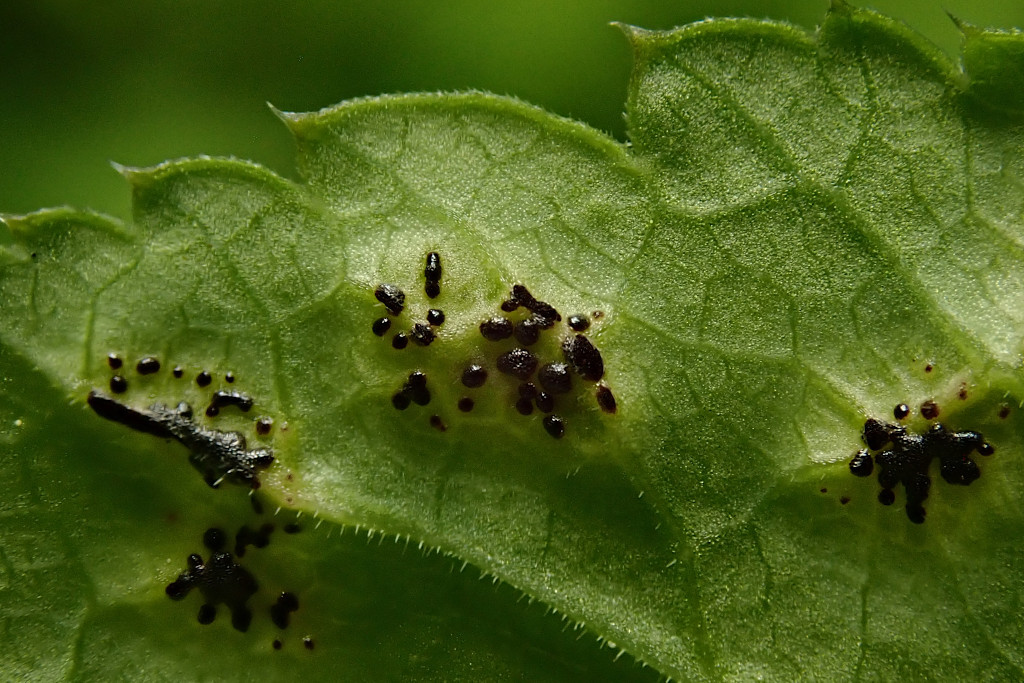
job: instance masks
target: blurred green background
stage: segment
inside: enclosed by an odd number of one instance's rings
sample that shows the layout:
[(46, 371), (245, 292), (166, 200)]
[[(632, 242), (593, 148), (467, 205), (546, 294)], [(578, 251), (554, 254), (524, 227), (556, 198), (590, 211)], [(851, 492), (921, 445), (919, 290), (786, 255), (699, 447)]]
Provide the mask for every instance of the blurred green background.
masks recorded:
[[(709, 16), (745, 16), (785, 20), (813, 29), (824, 15), (829, 0), (532, 0), (501, 2), (458, 0), (400, 0), (288, 2), (277, 0), (120, 0), (89, 2), (78, 0), (2, 0), (0, 12), (0, 212), (24, 212), (65, 203), (127, 217), (130, 199), (125, 185), (108, 161), (147, 166), (170, 158), (203, 154), (248, 157), (292, 177), (292, 149), (287, 135), (264, 102), (292, 111), (317, 109), (348, 98), (389, 92), (476, 89), (512, 95), (624, 138), (622, 111), (631, 58), (624, 38), (607, 23), (616, 20), (651, 28), (669, 28)], [(977, 25), (1008, 27), (1024, 25), (1024, 2), (1013, 0), (875, 0), (870, 6), (911, 24), (954, 57), (959, 49), (959, 34), (944, 10)]]

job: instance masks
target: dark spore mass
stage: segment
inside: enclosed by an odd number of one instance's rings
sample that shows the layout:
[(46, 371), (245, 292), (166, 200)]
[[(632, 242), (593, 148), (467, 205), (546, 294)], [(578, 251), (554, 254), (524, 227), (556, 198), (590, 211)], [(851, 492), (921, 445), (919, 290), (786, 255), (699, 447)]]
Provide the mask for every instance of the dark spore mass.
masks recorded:
[(268, 417), (260, 417), (255, 424), (255, 428), (258, 435), (267, 435), (271, 430), (274, 421)]
[(555, 362), (546, 364), (541, 367), (538, 373), (538, 378), (541, 384), (548, 393), (553, 394), (563, 394), (571, 391), (572, 385), (572, 381), (570, 371), (568, 365)]
[(180, 366), (176, 366), (172, 371), (173, 378), (182, 378), (184, 374), (184, 370)]
[(477, 388), (482, 386), (486, 381), (488, 374), (485, 368), (477, 364), (471, 364), (463, 371), (461, 380), (463, 385), (469, 388)]
[(226, 535), (221, 528), (211, 527), (204, 532), (203, 539), (204, 546), (210, 550), (216, 552), (221, 551), (224, 547), (227, 540)]
[(404, 308), (405, 295), (403, 291), (395, 285), (382, 283), (375, 289), (375, 296), (379, 302), (383, 304), (389, 312), (395, 315), (399, 315)]
[(236, 379), (234, 374), (230, 372), (229, 372), (225, 374), (225, 381), (228, 383), (233, 383)]
[(881, 504), (887, 506), (892, 505), (895, 501), (895, 494), (893, 490), (886, 488), (881, 490), (878, 495), (878, 499)]
[(995, 449), (990, 443), (984, 442), (977, 449), (979, 453), (983, 456), (989, 456), (993, 454)]
[(419, 371), (414, 371), (409, 375), (407, 380), (402, 389), (402, 395), (407, 396), (410, 400), (418, 405), (423, 406), (429, 404), (431, 397), (430, 391), (427, 387), (427, 379), (425, 374)]
[(431, 328), (431, 327), (422, 323), (415, 323), (411, 331), (411, 338), (417, 343), (422, 346), (429, 346), (436, 338), (436, 334)]
[(612, 414), (616, 413), (617, 409), (617, 405), (616, 400), (610, 388), (603, 384), (598, 386), (596, 393), (596, 399), (598, 404), (602, 411)]
[(583, 315), (573, 315), (568, 318), (568, 325), (574, 332), (582, 332), (588, 329), (590, 325), (589, 319)]
[(922, 403), (920, 410), (922, 417), (928, 420), (932, 420), (938, 417), (940, 412), (939, 407), (935, 401), (929, 400)]
[(929, 362), (924, 368), (924, 372), (928, 373), (932, 372), (933, 368), (933, 367)]
[(196, 380), (196, 384), (201, 387), (205, 387), (211, 384), (212, 380), (212, 377), (210, 373), (206, 371), (202, 371), (197, 375)]
[(866, 445), (872, 450), (878, 450), (891, 440), (893, 429), (881, 421), (870, 417), (865, 423), (863, 430), (863, 439)]
[(445, 315), (443, 311), (435, 308), (430, 308), (427, 313), (427, 321), (430, 325), (439, 326), (443, 324), (445, 320)]
[(199, 590), (205, 601), (199, 611), (198, 618), (200, 623), (207, 624), (214, 622), (217, 604), (225, 604), (232, 613), (232, 624), (235, 629), (243, 632), (247, 631), (251, 623), (252, 613), (247, 605), (248, 599), (258, 590), (258, 584), (248, 571), (236, 563), (232, 554), (224, 552), (214, 552), (208, 562), (204, 563), (201, 556), (193, 554), (188, 559), (188, 569), (173, 582), (166, 587), (166, 593), (172, 600), (182, 600), (194, 587)]
[(521, 348), (516, 348), (499, 356), (496, 364), (499, 371), (516, 377), (521, 380), (527, 380), (536, 370), (538, 363), (537, 357), (528, 350)]
[(447, 427), (439, 415), (432, 415), (429, 420), (430, 425), (435, 429), (442, 432), (446, 431)]
[(276, 639), (272, 642), (272, 646), (274, 650), (279, 650), (283, 647), (283, 643), (280, 639)]
[(405, 348), (408, 344), (408, 338), (404, 332), (398, 332), (392, 339), (392, 344), (393, 348), (400, 350)]
[(206, 603), (208, 604), (202, 604), (198, 612), (197, 619), (200, 624), (205, 625), (209, 625), (215, 620), (216, 614), (216, 609), (214, 605)]
[(511, 321), (502, 317), (496, 317), (485, 321), (480, 324), (480, 331), (483, 337), (490, 341), (498, 341), (509, 338), (513, 333), (513, 325)]
[(398, 392), (391, 397), (392, 405), (399, 410), (404, 410), (409, 407), (411, 400), (407, 395), (401, 392)]
[(424, 271), (425, 279), (429, 282), (437, 282), (441, 279), (442, 273), (442, 268), (439, 254), (436, 252), (429, 252), (426, 258), (426, 265)]
[(375, 335), (381, 337), (391, 328), (391, 320), (387, 317), (381, 317), (372, 323), (372, 330)]
[(558, 415), (548, 415), (543, 420), (543, 425), (548, 434), (554, 438), (559, 439), (563, 437), (565, 430), (564, 421)]
[(439, 282), (429, 281), (425, 282), (424, 291), (428, 298), (433, 299), (440, 295), (440, 287)]
[(236, 391), (216, 391), (212, 397), (211, 402), (211, 407), (221, 408), (229, 406), (235, 406), (244, 412), (248, 412), (253, 406), (253, 399), (247, 395)]
[(844, 505), (848, 504), (851, 500), (851, 498), (847, 496), (843, 496), (840, 498), (840, 502), (843, 506)]
[(537, 395), (535, 402), (538, 409), (546, 413), (551, 413), (554, 409), (555, 404), (553, 396), (545, 392), (542, 392)]
[(533, 404), (531, 400), (532, 399), (520, 397), (515, 404), (516, 410), (523, 415), (530, 415), (533, 410)]
[(475, 404), (473, 399), (469, 397), (463, 397), (457, 402), (458, 409), (462, 412), (469, 412), (473, 410)]
[(1009, 416), (1010, 412), (1010, 407), (1007, 405), (1002, 405), (998, 413), (998, 417), (1001, 419), (1005, 419)]
[(895, 419), (899, 420), (903, 420), (908, 416), (910, 412), (910, 407), (906, 404), (899, 404), (894, 407), (893, 412)]
[(523, 382), (518, 387), (518, 393), (521, 398), (523, 398), (532, 400), (537, 396), (538, 392), (535, 384), (531, 382)]
[(599, 381), (604, 373), (603, 359), (599, 351), (585, 335), (577, 334), (572, 337), (566, 339), (562, 346), (564, 355), (567, 362), (583, 379), (590, 381)]
[(852, 474), (859, 477), (866, 477), (871, 475), (874, 467), (874, 463), (872, 457), (867, 449), (861, 449), (849, 463), (849, 467)]
[(532, 317), (515, 324), (513, 333), (517, 341), (522, 344), (528, 346), (533, 344), (538, 341), (541, 329), (534, 317)]
[(122, 367), (123, 363), (122, 359), (114, 353), (110, 353), (107, 357), (107, 361), (110, 368), (116, 370)]
[(160, 364), (159, 360), (153, 357), (146, 357), (138, 360), (136, 367), (137, 372), (142, 375), (149, 375), (158, 372), (160, 368)]
[(206, 409), (204, 414), (208, 417), (217, 417), (220, 413), (220, 408), (216, 405), (210, 404)]
[(301, 526), (296, 523), (289, 523), (283, 526), (283, 531), (287, 534), (298, 534), (301, 530)]
[(315, 643), (309, 636), (303, 638), (303, 643), (304, 647), (308, 650), (313, 650), (315, 647)]
[(276, 602), (270, 609), (271, 620), (278, 628), (283, 629), (288, 627), (290, 620), (290, 613), (298, 610), (299, 604), (297, 597), (294, 593), (286, 592), (282, 592), (279, 596)]
[(101, 417), (121, 424), (138, 431), (164, 438), (170, 438), (174, 436), (165, 424), (147, 411), (140, 411), (129, 407), (113, 399), (94, 391), (89, 394), (87, 401), (90, 407)]
[(110, 380), (109, 385), (112, 392), (116, 394), (124, 393), (128, 387), (127, 381), (123, 376), (115, 375)]

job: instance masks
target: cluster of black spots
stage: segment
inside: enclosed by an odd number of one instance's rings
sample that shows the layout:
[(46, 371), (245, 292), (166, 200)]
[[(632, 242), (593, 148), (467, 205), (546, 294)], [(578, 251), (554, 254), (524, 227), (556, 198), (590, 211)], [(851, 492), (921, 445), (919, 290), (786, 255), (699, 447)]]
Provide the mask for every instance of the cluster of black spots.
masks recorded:
[(511, 375), (521, 380), (527, 380), (533, 375), (537, 368), (539, 362), (537, 358), (533, 353), (526, 349), (517, 347), (499, 356), (496, 363), (496, 367), (500, 372)]
[(481, 323), (479, 327), (481, 334), (486, 340), (495, 342), (503, 340), (512, 336), (514, 331), (514, 324), (509, 319), (502, 317), (494, 317)]
[(426, 265), (424, 270), (425, 284), (424, 290), (427, 296), (432, 299), (437, 297), (440, 293), (440, 281), (442, 274), (442, 268), (439, 254), (436, 252), (429, 252), (426, 258)]
[(602, 383), (598, 385), (596, 393), (596, 399), (598, 404), (602, 411), (612, 414), (617, 413), (617, 406), (615, 398), (612, 392), (608, 386)]
[(299, 604), (297, 596), (293, 593), (285, 591), (280, 593), (276, 602), (270, 609), (271, 621), (280, 629), (285, 629), (289, 626), (290, 620), (290, 614), (298, 610)]
[(258, 435), (265, 435), (269, 434), (273, 425), (273, 419), (264, 416), (259, 418), (255, 422), (255, 430)]
[(602, 378), (604, 373), (603, 359), (599, 351), (590, 341), (587, 337), (581, 334), (577, 334), (566, 339), (561, 347), (566, 361), (584, 380), (596, 382)]
[(380, 317), (372, 325), (372, 331), (376, 336), (381, 337), (387, 333), (391, 327), (391, 320), (387, 317)]
[(249, 546), (261, 549), (267, 547), (270, 541), (270, 536), (276, 528), (272, 523), (265, 523), (258, 529), (252, 529), (244, 524), (236, 533), (234, 550), (237, 557), (244, 557)]
[(436, 339), (436, 335), (429, 325), (421, 323), (415, 323), (412, 328), (411, 333), (412, 339), (421, 346), (428, 346)]
[(187, 560), (188, 569), (179, 575), (177, 579), (166, 587), (166, 594), (173, 600), (182, 600), (196, 587), (202, 595), (204, 602), (198, 613), (198, 621), (205, 625), (212, 623), (216, 615), (216, 605), (225, 604), (231, 612), (232, 626), (243, 633), (249, 629), (253, 615), (247, 604), (249, 599), (258, 590), (258, 585), (251, 573), (237, 563), (230, 552), (211, 552), (209, 561), (205, 562), (199, 554), (191, 554)]
[(929, 470), (932, 460), (938, 458), (940, 474), (947, 483), (967, 486), (980, 477), (980, 469), (971, 455), (975, 451), (984, 456), (992, 455), (994, 449), (980, 433), (972, 431), (950, 432), (941, 424), (934, 424), (923, 434), (910, 433), (905, 426), (887, 423), (873, 418), (865, 422), (862, 437), (867, 447), (856, 454), (849, 464), (851, 473), (860, 477), (869, 477), (878, 464), (878, 482), (882, 488), (877, 499), (884, 505), (892, 505), (896, 498), (894, 490), (898, 484), (903, 484), (906, 492), (906, 514), (913, 523), (923, 523), (925, 518), (924, 500), (928, 497), (931, 485)]
[(213, 417), (219, 414), (221, 409), (230, 406), (236, 406), (243, 412), (248, 412), (253, 407), (253, 399), (246, 394), (235, 391), (226, 392), (221, 390), (214, 393), (211, 398), (211, 402), (205, 411), (207, 416)]
[(375, 298), (391, 313), (397, 316), (404, 310), (405, 294), (398, 286), (390, 284), (379, 284), (375, 291)]
[(940, 415), (940, 409), (936, 402), (931, 400), (927, 400), (920, 405), (920, 412), (921, 416), (928, 420), (934, 420)]
[(159, 360), (153, 357), (144, 357), (137, 362), (136, 367), (136, 371), (141, 375), (146, 375), (153, 374), (159, 371), (161, 366)]
[(431, 394), (427, 384), (427, 376), (419, 370), (411, 372), (403, 386), (402, 390), (392, 396), (392, 403), (395, 408), (401, 410), (406, 409), (412, 403), (422, 406), (429, 404), (431, 400)]
[(250, 486), (254, 489), (260, 487), (258, 473), (275, 461), (271, 450), (263, 448), (248, 450), (245, 437), (240, 433), (208, 429), (194, 422), (192, 407), (183, 402), (173, 409), (157, 402), (147, 409), (135, 409), (97, 391), (91, 391), (86, 401), (97, 415), (135, 430), (162, 438), (177, 440), (190, 451), (189, 463), (201, 473), (208, 486), (216, 488), (224, 481)]
[(436, 326), (441, 326), (445, 320), (445, 315), (443, 311), (439, 309), (432, 308), (428, 310), (426, 318), (429, 325)]

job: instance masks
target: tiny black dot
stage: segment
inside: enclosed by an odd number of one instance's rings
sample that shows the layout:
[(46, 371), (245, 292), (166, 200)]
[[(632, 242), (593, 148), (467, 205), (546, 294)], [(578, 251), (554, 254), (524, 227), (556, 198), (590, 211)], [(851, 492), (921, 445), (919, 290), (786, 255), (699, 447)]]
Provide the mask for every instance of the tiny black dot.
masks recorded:
[(220, 411), (218, 406), (212, 404), (206, 408), (205, 413), (207, 417), (216, 417)]
[(977, 449), (980, 454), (984, 456), (988, 456), (993, 454), (995, 449), (990, 443), (984, 441)]
[(303, 638), (303, 643), (304, 647), (308, 650), (313, 650), (315, 646), (314, 641), (308, 636)]
[(430, 325), (439, 326), (443, 324), (445, 320), (445, 315), (443, 311), (439, 309), (432, 309), (434, 308), (428, 310), (427, 317), (427, 321)]
[(271, 430), (273, 422), (272, 418), (266, 417), (260, 417), (256, 422), (256, 430), (257, 434), (264, 435), (268, 434)]
[(209, 625), (214, 621), (216, 614), (216, 609), (214, 605), (210, 604), (205, 604), (200, 607), (198, 614), (198, 620), (201, 625)]
[(229, 372), (225, 374), (225, 381), (229, 383), (233, 383), (235, 381), (235, 377), (233, 373)]
[(462, 397), (458, 402), (458, 409), (463, 412), (469, 412), (473, 409), (475, 404), (472, 398), (468, 397)]
[(553, 396), (545, 392), (541, 392), (537, 396), (535, 401), (538, 409), (546, 413), (553, 412), (555, 403)]
[(921, 414), (925, 419), (930, 420), (937, 418), (939, 416), (940, 412), (939, 406), (933, 401), (929, 400), (922, 403), (920, 410)]
[(32, 252), (31, 251), (30, 256), (32, 259), (36, 259), (37, 257), (37, 252)]
[(283, 526), (283, 531), (287, 534), (295, 534), (301, 532), (301, 526), (296, 523), (289, 523)]
[(393, 348), (398, 349), (404, 349), (408, 344), (408, 338), (404, 332), (398, 332), (392, 339), (392, 344)]
[(429, 281), (425, 283), (424, 290), (429, 299), (433, 299), (437, 297), (440, 293), (440, 286), (438, 282)]
[(878, 495), (878, 499), (880, 503), (887, 506), (893, 504), (895, 500), (895, 492), (891, 489), (885, 488), (880, 491)]
[(123, 364), (123, 360), (114, 353), (110, 353), (107, 358), (107, 360), (109, 367), (116, 370), (121, 368)]
[(533, 404), (531, 400), (527, 398), (520, 398), (515, 402), (515, 407), (518, 412), (523, 415), (530, 415), (533, 410)]
[(210, 373), (204, 370), (197, 375), (196, 380), (197, 385), (201, 387), (205, 387), (209, 385), (212, 381), (212, 377)]
[(606, 385), (602, 384), (598, 386), (596, 394), (597, 403), (602, 410), (607, 413), (616, 413), (617, 409), (617, 405), (616, 400), (611, 390)]
[(116, 375), (111, 378), (109, 383), (111, 391), (118, 394), (125, 392), (127, 390), (128, 386), (126, 379), (120, 375)]
[(394, 407), (399, 410), (404, 410), (409, 407), (411, 402), (410, 398), (403, 393), (400, 392), (393, 395), (391, 400)]
[(227, 540), (226, 535), (222, 529), (214, 527), (211, 527), (204, 532), (203, 539), (204, 545), (210, 550), (215, 552), (222, 550)]
[(381, 317), (372, 323), (372, 331), (377, 336), (382, 336), (391, 328), (391, 320), (386, 317)]
[(958, 398), (961, 400), (965, 400), (968, 398), (968, 394), (966, 386), (961, 386), (961, 387), (958, 393)]
[(543, 425), (548, 434), (557, 439), (559, 439), (563, 437), (565, 429), (563, 420), (558, 415), (548, 415), (543, 420)]
[(448, 428), (441, 418), (437, 415), (432, 415), (429, 420), (431, 426), (439, 431), (444, 432)]
[(495, 317), (481, 323), (479, 328), (481, 333), (484, 338), (490, 341), (498, 341), (509, 338), (513, 333), (513, 325), (511, 321), (505, 318), (499, 317)]
[(573, 315), (568, 318), (568, 325), (573, 331), (582, 332), (589, 328), (590, 322), (586, 316), (582, 315)]
[(894, 407), (893, 412), (895, 419), (902, 420), (908, 416), (910, 412), (909, 406), (905, 404), (899, 404)]
[(176, 378), (181, 378), (184, 374), (184, 370), (180, 366), (176, 366), (172, 371), (172, 375)]
[(1010, 412), (1010, 407), (1007, 405), (1002, 405), (997, 416), (1001, 419), (1005, 419), (1009, 416)]
[(828, 492), (828, 489), (823, 487), (823, 488), (820, 489), (820, 492), (824, 494)]
[(485, 368), (476, 364), (471, 364), (462, 372), (462, 384), (468, 388), (477, 388), (481, 386), (485, 383), (488, 374)]
[(282, 648), (283, 644), (281, 640), (279, 639), (275, 639), (272, 644), (273, 649), (278, 650)]
[(928, 373), (932, 372), (933, 368), (934, 367), (930, 364), (927, 364), (924, 369), (925, 372)]
[(849, 503), (851, 499), (847, 496), (844, 496), (840, 498), (840, 502), (843, 506)]
[(137, 362), (136, 369), (139, 374), (144, 375), (152, 374), (158, 372), (160, 368), (160, 364), (159, 360), (153, 357), (146, 357), (141, 359)]

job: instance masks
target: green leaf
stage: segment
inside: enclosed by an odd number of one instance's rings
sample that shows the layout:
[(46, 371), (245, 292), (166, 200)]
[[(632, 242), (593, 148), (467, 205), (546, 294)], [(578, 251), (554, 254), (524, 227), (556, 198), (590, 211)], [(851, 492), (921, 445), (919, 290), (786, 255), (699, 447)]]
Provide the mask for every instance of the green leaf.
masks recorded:
[[(782, 24), (716, 19), (667, 33), (625, 29), (637, 57), (627, 105), (631, 146), (509, 99), (480, 94), (395, 96), (350, 102), (314, 114), (282, 115), (298, 143), (301, 185), (246, 162), (203, 158), (125, 172), (133, 191), (133, 226), (66, 209), (8, 219), (0, 282), (8, 481), (13, 481), (2, 534), (5, 621), (32, 624), (0, 634), (16, 671), (93, 678), (243, 676), (255, 665), (281, 678), (305, 667), (378, 677), (514, 675), (584, 678), (646, 675), (623, 652), (673, 679), (1019, 677), (1024, 667), (1016, 539), (1022, 531), (1021, 363), (1024, 285), (1021, 164), (1024, 135), (1015, 93), (993, 76), (1017, 63), (1019, 37), (1001, 34), (999, 50), (966, 49), (967, 79), (912, 32), (878, 15), (836, 5), (815, 37)], [(186, 463), (185, 448), (101, 419), (83, 404), (92, 389), (109, 393), (108, 352), (126, 360), (124, 403), (138, 410), (187, 400), (200, 413), (214, 389), (246, 391), (256, 402), (251, 415), (232, 408), (198, 422), (273, 449), (277, 461), (262, 476), (261, 500), (318, 520), (243, 559), (262, 585), (253, 628), (242, 636), (223, 617), (205, 630), (193, 621), (199, 600), (171, 603), (163, 594), (208, 525), (232, 527), (256, 517), (237, 486), (211, 491)], [(517, 382), (496, 370), (496, 357), (514, 343), (485, 341), (479, 330), (517, 283), (567, 315), (599, 311), (586, 334), (600, 350), (617, 413), (599, 410), (593, 384), (575, 375), (573, 391), (556, 399), (566, 436), (553, 440), (538, 415), (516, 412)], [(902, 486), (893, 507), (878, 505), (876, 480), (853, 478), (848, 467), (867, 417), (891, 421), (895, 403), (912, 405), (911, 433), (928, 428), (918, 406), (934, 400), (948, 429), (981, 431), (996, 450), (969, 488), (933, 476), (923, 525), (908, 520)], [(264, 609), (277, 590), (297, 590), (302, 605), (279, 653)], [(447, 315), (432, 345), (392, 349), (391, 333), (422, 320), (431, 305)], [(407, 306), (383, 339), (370, 330), (384, 310), (373, 294), (380, 282), (403, 288)], [(391, 401), (413, 369), (426, 373), (432, 401), (397, 411)], [(564, 319), (531, 350), (556, 362), (569, 332)], [(442, 257), (441, 295), (424, 295), (424, 256), (434, 250)], [(458, 378), (472, 361), (492, 370), (485, 387), (467, 390)], [(146, 355), (162, 360), (160, 372), (140, 376), (131, 365)], [(270, 435), (255, 433), (253, 415), (273, 417)], [(439, 560), (383, 547), (438, 549)], [(304, 652), (297, 631), (314, 634), (317, 650)], [(216, 377), (208, 388), (192, 381), (204, 369)], [(468, 414), (455, 407), (464, 395), (477, 401)]]

